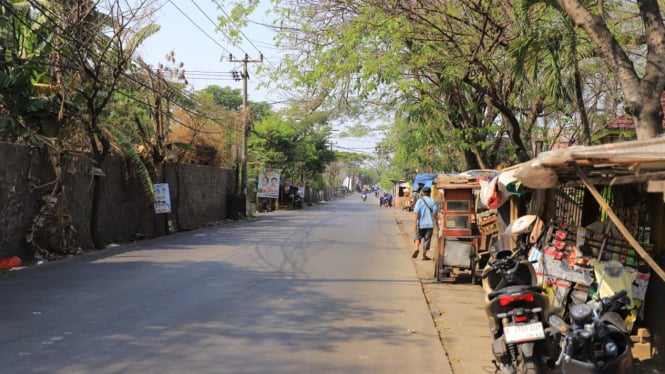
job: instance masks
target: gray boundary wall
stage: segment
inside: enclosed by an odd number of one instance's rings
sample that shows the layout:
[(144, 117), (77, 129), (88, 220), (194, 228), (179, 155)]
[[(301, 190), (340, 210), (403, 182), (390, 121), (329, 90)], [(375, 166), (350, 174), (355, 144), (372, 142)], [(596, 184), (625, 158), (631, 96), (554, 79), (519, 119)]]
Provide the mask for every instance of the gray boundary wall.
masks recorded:
[[(145, 195), (132, 163), (120, 158), (109, 158), (103, 166), (102, 193), (99, 220), (103, 244), (125, 243), (145, 238), (151, 238), (164, 235), (171, 231), (191, 230), (216, 224), (228, 218), (228, 202), (235, 189), (235, 171), (194, 165), (168, 163), (164, 165), (165, 183), (169, 184), (172, 209), (171, 214), (155, 214), (151, 203)], [(51, 195), (56, 174), (45, 149), (0, 142), (0, 258), (18, 256), (27, 261), (32, 259), (35, 250), (26, 242), (26, 236), (31, 232), (35, 218), (44, 205), (45, 199)], [(52, 200), (59, 214), (46, 216), (42, 226), (35, 229), (36, 243), (54, 253), (61, 251), (62, 238), (67, 237), (67, 242), (83, 249), (94, 248), (89, 226), (92, 198), (92, 170), (95, 164), (89, 157), (72, 154), (63, 154), (60, 158), (63, 194), (56, 194), (58, 200)], [(68, 230), (56, 230), (56, 220), (66, 220)]]

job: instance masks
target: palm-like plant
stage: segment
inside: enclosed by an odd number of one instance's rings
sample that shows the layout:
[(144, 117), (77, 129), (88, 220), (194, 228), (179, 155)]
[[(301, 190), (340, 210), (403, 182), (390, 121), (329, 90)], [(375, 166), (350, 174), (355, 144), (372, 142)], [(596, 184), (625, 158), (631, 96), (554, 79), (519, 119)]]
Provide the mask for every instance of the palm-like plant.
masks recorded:
[(24, 1), (0, 2), (0, 53), (3, 57), (0, 61), (0, 129), (0, 140), (27, 142), (37, 145), (41, 145), (58, 136), (61, 120), (58, 115), (61, 103), (56, 90), (50, 83), (49, 74), (49, 60), (53, 49), (50, 29), (39, 14), (34, 12)]
[[(121, 1), (109, 0), (103, 3), (86, 0), (47, 1), (30, 0), (0, 3), (0, 52), (4, 57), (0, 63), (0, 139), (51, 146), (57, 179), (53, 185), (51, 196), (60, 193), (61, 178), (58, 157), (62, 149), (91, 151), (100, 168), (113, 145), (121, 150), (133, 161), (142, 177), (147, 195), (153, 197), (151, 179), (123, 129), (113, 127), (105, 110), (114, 97), (114, 93), (126, 74), (135, 50), (146, 38), (158, 29), (153, 25), (143, 26), (142, 14), (146, 14), (150, 0), (144, 0), (133, 12), (122, 8), (127, 5)], [(93, 189), (93, 207), (90, 226), (96, 246), (101, 248), (96, 225), (99, 196), (99, 183), (96, 177)], [(82, 146), (81, 140), (88, 138), (88, 147)], [(38, 215), (35, 219), (35, 226), (42, 220)], [(137, 11), (145, 6), (144, 13)]]
[(593, 47), (587, 36), (578, 29), (570, 18), (555, 3), (549, 2), (552, 8), (538, 7), (537, 3), (545, 3), (540, 0), (521, 0), (516, 3), (516, 11), (521, 15), (523, 34), (512, 45), (512, 53), (516, 61), (515, 72), (533, 87), (538, 87), (532, 95), (536, 95), (544, 103), (553, 106), (553, 110), (568, 113), (572, 112), (569, 108), (573, 106), (578, 114), (581, 125), (581, 143), (589, 145), (591, 141), (591, 130), (584, 98), (583, 79), (579, 62), (596, 56)]

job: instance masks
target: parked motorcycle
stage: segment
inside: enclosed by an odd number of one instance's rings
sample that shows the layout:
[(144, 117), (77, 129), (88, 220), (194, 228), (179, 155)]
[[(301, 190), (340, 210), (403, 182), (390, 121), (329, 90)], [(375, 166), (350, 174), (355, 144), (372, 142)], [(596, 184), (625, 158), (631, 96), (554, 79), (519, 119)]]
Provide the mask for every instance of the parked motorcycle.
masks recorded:
[[(541, 287), (537, 286), (538, 281), (533, 266), (528, 260), (528, 251), (527, 242), (535, 243), (538, 239), (529, 238), (529, 235), (540, 219), (536, 216), (523, 216), (509, 225), (500, 239), (498, 250), (486, 266), (482, 275), (482, 284), (486, 293), (485, 310), (490, 322), (490, 329), (493, 335), (492, 351), (495, 357), (494, 363), (497, 371), (501, 373), (538, 373), (546, 371), (547, 364), (556, 358), (558, 341), (546, 332), (545, 323), (549, 312), (549, 300)], [(517, 235), (517, 247), (515, 251), (510, 250), (510, 240)]]
[(303, 202), (304, 204), (302, 197), (298, 194), (293, 197), (293, 204), (296, 209), (302, 209), (303, 207)]
[[(600, 297), (600, 291), (587, 302), (573, 305), (569, 307), (568, 314), (572, 324), (568, 324), (560, 317), (556, 315), (549, 316), (549, 322), (553, 330), (561, 334), (561, 352), (556, 364), (561, 373), (573, 374), (582, 373), (631, 373), (633, 364), (630, 334), (625, 324), (624, 320), (632, 304), (628, 290), (622, 289), (612, 296), (606, 297)], [(614, 260), (606, 264), (598, 285), (598, 291), (602, 286), (605, 277), (620, 278), (623, 272), (623, 266)]]

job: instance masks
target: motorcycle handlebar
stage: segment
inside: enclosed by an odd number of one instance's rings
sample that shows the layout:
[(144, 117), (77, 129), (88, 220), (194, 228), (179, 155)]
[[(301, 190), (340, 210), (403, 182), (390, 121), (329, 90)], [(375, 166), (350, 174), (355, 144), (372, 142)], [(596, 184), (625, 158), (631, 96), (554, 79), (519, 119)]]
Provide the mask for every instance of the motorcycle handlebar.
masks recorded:
[[(519, 251), (517, 251), (510, 256), (505, 258), (495, 260), (490, 263), (490, 270), (495, 272), (500, 271), (504, 271), (509, 272), (514, 271), (518, 268), (520, 261), (515, 260), (519, 255)], [(483, 274), (483, 278), (487, 277), (490, 273), (488, 272)]]
[(607, 310), (611, 308), (614, 303), (618, 300), (627, 296), (627, 289), (626, 291), (625, 289), (618, 292), (615, 295), (601, 299), (603, 310)]
[(511, 255), (511, 257), (503, 258), (495, 260), (491, 262), (490, 262), (488, 271), (487, 271), (482, 274), (482, 279), (486, 278), (491, 274), (489, 273), (496, 272), (505, 271), (506, 266), (505, 264), (511, 263), (513, 259)]

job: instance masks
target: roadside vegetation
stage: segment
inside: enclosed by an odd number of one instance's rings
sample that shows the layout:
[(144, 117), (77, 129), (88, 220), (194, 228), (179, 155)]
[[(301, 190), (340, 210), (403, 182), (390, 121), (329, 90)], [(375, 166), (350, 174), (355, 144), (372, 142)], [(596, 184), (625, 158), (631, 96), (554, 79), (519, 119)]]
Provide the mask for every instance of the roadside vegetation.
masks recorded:
[[(43, 226), (45, 218), (64, 214), (57, 200), (65, 174), (57, 172), (61, 158), (72, 152), (88, 155), (100, 167), (93, 175), (93, 206), (89, 226), (95, 238), (99, 184), (105, 159), (111, 155), (127, 156), (142, 179), (146, 196), (153, 197), (152, 183), (161, 181), (164, 163), (175, 162), (239, 169), (243, 127), (247, 123), (247, 174), (254, 178), (262, 168), (281, 168), (284, 180), (317, 188), (340, 187), (344, 177), (364, 178), (362, 183), (389, 186), (391, 179), (412, 179), (418, 172), (447, 172), (498, 167), (532, 158), (538, 145), (546, 150), (560, 144), (593, 144), (609, 122), (623, 114), (634, 120), (636, 136), (641, 139), (662, 135), (661, 93), (665, 87), (665, 29), (658, 0), (581, 2), (575, 1), (488, 1), (272, 0), (276, 43), (285, 53), (280, 65), (260, 64), (257, 73), (268, 78), (270, 87), (290, 93), (282, 108), (273, 108), (269, 103), (248, 101), (249, 111), (243, 111), (241, 91), (227, 87), (212, 86), (194, 92), (187, 83), (186, 61), (180, 61), (173, 52), (158, 66), (147, 65), (137, 53), (140, 44), (160, 29), (150, 18), (159, 4), (156, 0), (67, 0), (63, 1), (13, 0), (0, 3), (0, 141), (37, 146), (49, 151), (56, 176), (45, 196), (49, 202), (35, 219), (35, 228)], [(224, 5), (233, 11), (219, 12), (219, 29), (238, 44), (252, 23), (258, 0), (250, 0)], [(382, 139), (371, 155), (333, 150), (332, 137), (374, 135)], [(340, 123), (346, 125), (342, 133), (334, 134)]]

